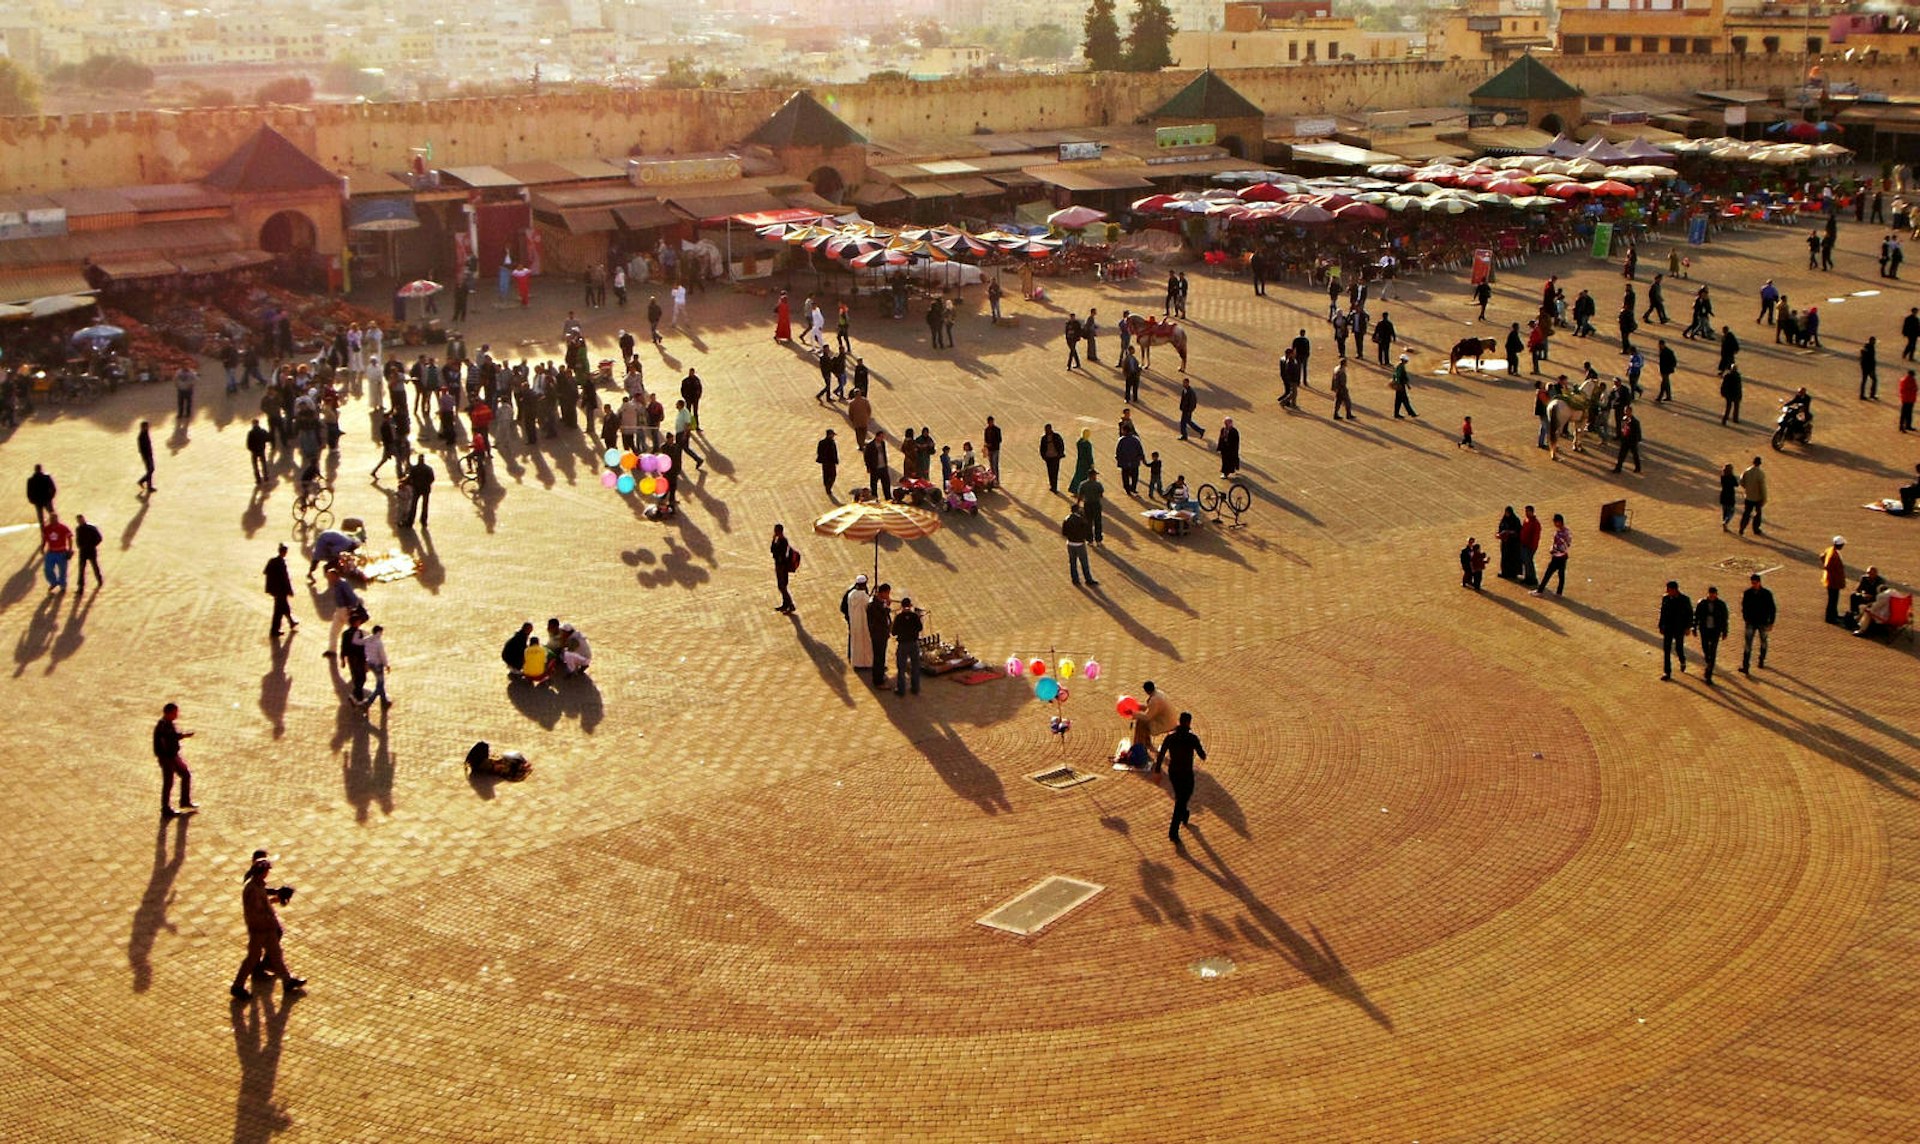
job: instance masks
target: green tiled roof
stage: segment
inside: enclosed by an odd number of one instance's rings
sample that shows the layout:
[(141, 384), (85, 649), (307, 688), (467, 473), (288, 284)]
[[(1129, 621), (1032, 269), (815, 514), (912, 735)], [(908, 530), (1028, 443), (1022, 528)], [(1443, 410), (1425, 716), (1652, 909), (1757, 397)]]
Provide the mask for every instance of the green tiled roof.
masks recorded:
[(746, 142), (763, 144), (773, 148), (796, 147), (821, 147), (828, 148), (864, 143), (865, 138), (805, 92), (796, 92), (764, 123), (748, 136)]
[(1263, 110), (1240, 93), (1209, 69), (1204, 71), (1177, 94), (1150, 115), (1150, 119), (1175, 118), (1196, 122), (1238, 118), (1264, 118)]
[(1580, 96), (1579, 90), (1556, 75), (1530, 54), (1525, 54), (1500, 73), (1470, 93), (1470, 98), (1477, 100), (1533, 101), (1571, 98)]

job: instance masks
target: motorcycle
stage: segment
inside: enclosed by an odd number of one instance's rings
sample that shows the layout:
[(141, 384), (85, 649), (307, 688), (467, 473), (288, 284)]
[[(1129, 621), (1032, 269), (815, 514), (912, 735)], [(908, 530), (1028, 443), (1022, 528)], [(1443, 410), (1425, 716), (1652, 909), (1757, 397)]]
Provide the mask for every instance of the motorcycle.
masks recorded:
[(1787, 441), (1794, 441), (1804, 445), (1811, 445), (1812, 432), (1810, 411), (1805, 406), (1789, 403), (1782, 406), (1771, 441), (1772, 448), (1780, 451)]

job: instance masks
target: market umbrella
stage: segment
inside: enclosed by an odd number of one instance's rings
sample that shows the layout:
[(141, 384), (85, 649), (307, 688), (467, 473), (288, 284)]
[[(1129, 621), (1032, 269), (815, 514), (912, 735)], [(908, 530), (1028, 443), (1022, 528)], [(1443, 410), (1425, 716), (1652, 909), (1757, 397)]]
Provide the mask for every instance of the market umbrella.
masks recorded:
[(403, 298), (425, 298), (439, 293), (444, 289), (441, 285), (425, 278), (406, 283), (396, 290), (396, 295)]
[(126, 331), (120, 327), (104, 324), (97, 324), (78, 331), (70, 336), (70, 343), (77, 345), (84, 344), (96, 350), (124, 336)]
[(1333, 213), (1327, 208), (1308, 202), (1287, 203), (1274, 212), (1275, 216), (1297, 224), (1316, 224), (1329, 222), (1334, 218)]
[(972, 235), (960, 231), (939, 236), (933, 240), (933, 244), (940, 249), (952, 255), (963, 255), (969, 257), (979, 257), (987, 253), (990, 248)]
[(1580, 178), (1604, 177), (1608, 171), (1608, 165), (1589, 158), (1583, 157), (1566, 161), (1566, 174)]
[(1543, 188), (1541, 194), (1562, 199), (1567, 199), (1591, 193), (1591, 188), (1577, 182), (1568, 181), (1554, 184)]
[(1422, 200), (1417, 197), (1408, 195), (1391, 195), (1385, 199), (1381, 205), (1392, 212), (1403, 212), (1418, 208)]
[(1532, 188), (1526, 183), (1511, 179), (1501, 179), (1490, 182), (1482, 188), (1486, 192), (1510, 196), (1524, 196), (1532, 194)]
[(1401, 185), (1399, 189), (1400, 193), (1406, 195), (1426, 195), (1443, 189), (1439, 184), (1429, 181), (1413, 181)]
[(1332, 209), (1333, 216), (1343, 222), (1375, 222), (1384, 221), (1388, 216), (1388, 212), (1380, 206), (1358, 201)]
[(42, 318), (64, 314), (93, 307), (96, 303), (94, 298), (77, 295), (55, 295), (36, 299), (27, 305), (34, 318)]
[(1240, 191), (1239, 197), (1244, 201), (1251, 202), (1263, 201), (1268, 202), (1284, 201), (1292, 193), (1290, 188), (1274, 183), (1257, 183), (1246, 187)]
[(944, 526), (940, 516), (927, 510), (885, 501), (865, 501), (842, 505), (815, 521), (814, 530), (817, 535), (841, 538), (863, 543), (870, 540), (874, 543), (874, 582), (878, 583), (878, 539), (882, 534), (903, 539), (920, 539), (938, 531)]
[(856, 255), (849, 260), (851, 265), (864, 269), (885, 266), (897, 266), (906, 264), (912, 260), (904, 251), (883, 248)]
[(1077, 230), (1108, 219), (1106, 212), (1082, 205), (1076, 205), (1052, 212), (1046, 219), (1048, 225), (1065, 230)]
[(1147, 213), (1158, 212), (1177, 200), (1172, 195), (1162, 193), (1135, 200), (1131, 205), (1131, 209), (1137, 212)]
[(1422, 209), (1429, 213), (1435, 213), (1451, 215), (1458, 215), (1475, 208), (1471, 200), (1457, 197), (1447, 196), (1427, 199), (1422, 204)]
[(1473, 196), (1472, 201), (1483, 206), (1511, 206), (1515, 197), (1505, 194), (1487, 191), (1478, 193)]
[(1411, 165), (1398, 163), (1373, 164), (1366, 169), (1368, 174), (1377, 178), (1392, 180), (1411, 178), (1415, 170)]
[(1378, 205), (1383, 204), (1391, 195), (1384, 191), (1367, 191), (1354, 196), (1356, 203)]
[(1587, 188), (1597, 195), (1612, 197), (1636, 197), (1638, 193), (1637, 189), (1628, 184), (1614, 180), (1606, 180), (1589, 184)]

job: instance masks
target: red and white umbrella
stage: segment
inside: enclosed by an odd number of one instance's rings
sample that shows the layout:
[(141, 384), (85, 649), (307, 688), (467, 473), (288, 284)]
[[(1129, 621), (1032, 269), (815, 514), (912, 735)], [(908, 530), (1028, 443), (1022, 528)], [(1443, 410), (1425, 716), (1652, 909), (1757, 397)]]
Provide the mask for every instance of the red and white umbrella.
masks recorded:
[(1173, 195), (1163, 193), (1151, 195), (1135, 201), (1131, 204), (1131, 209), (1137, 212), (1146, 213), (1154, 213), (1164, 209), (1176, 200)]
[(423, 298), (435, 295), (443, 291), (443, 286), (430, 280), (424, 279), (419, 279), (407, 283), (396, 290), (396, 295), (403, 298)]
[(1353, 202), (1332, 209), (1333, 217), (1344, 222), (1378, 222), (1388, 219), (1388, 212), (1381, 206), (1360, 202)]
[(1609, 197), (1619, 197), (1626, 198), (1637, 197), (1639, 191), (1629, 184), (1615, 180), (1606, 180), (1588, 184), (1587, 188), (1594, 194)]

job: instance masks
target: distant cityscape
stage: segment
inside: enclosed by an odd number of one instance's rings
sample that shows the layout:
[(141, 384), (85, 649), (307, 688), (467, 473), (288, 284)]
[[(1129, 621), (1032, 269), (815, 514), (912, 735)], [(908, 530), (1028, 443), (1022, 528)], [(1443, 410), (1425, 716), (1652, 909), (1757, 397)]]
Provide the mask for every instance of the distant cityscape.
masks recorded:
[[(585, 86), (769, 87), (1082, 69), (1083, 0), (1038, 0), (1013, 6), (977, 0), (906, 0), (847, 8), (805, 22), (785, 0), (480, 0), (455, 7), (279, 0), (199, 6), (143, 0), (11, 0), (0, 13), (0, 57), (37, 76), (41, 111), (57, 113), (137, 106), (248, 103), (304, 81), (313, 100), (410, 99)], [(1907, 11), (1874, 3), (1802, 4), (1717, 0), (1474, 0), (1432, 6), (1351, 0), (1167, 0), (1175, 28), (1169, 57), (1177, 68), (1267, 67), (1413, 58), (1506, 60), (1524, 52), (1573, 55), (1862, 53), (1920, 59), (1920, 35)], [(131, 79), (101, 78), (97, 64), (106, 59), (137, 64)], [(1119, 0), (1115, 11), (1124, 32), (1133, 0)]]

